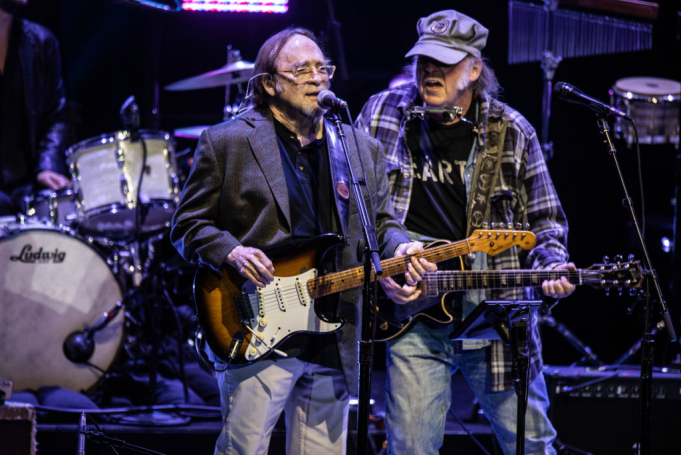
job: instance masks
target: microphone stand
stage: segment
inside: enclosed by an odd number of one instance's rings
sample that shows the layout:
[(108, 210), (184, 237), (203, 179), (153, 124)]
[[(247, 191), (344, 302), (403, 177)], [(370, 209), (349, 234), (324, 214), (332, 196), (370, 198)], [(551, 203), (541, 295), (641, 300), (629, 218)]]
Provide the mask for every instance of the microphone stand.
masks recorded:
[(642, 343), (640, 408), (641, 417), (640, 421), (641, 427), (639, 453), (643, 455), (651, 454), (650, 439), (650, 406), (652, 390), (654, 340), (650, 322), (651, 312), (651, 299), (649, 289), (651, 280), (661, 309), (663, 319), (671, 342), (676, 342), (677, 338), (672, 323), (665, 300), (664, 300), (656, 272), (652, 265), (631, 199), (628, 192), (616, 155), (617, 152), (609, 134), (609, 128), (606, 115), (597, 114), (597, 120), (600, 131), (604, 136), (604, 141), (613, 160), (624, 194), (623, 204), (629, 211), (643, 257), (646, 281), (646, 296), (645, 325)]
[[(363, 306), (362, 310), (361, 339), (359, 343), (359, 391), (357, 417), (357, 455), (367, 454), (371, 383), (371, 378), (374, 350), (374, 331), (376, 314), (372, 302), (372, 284), (371, 275), (373, 266), (376, 276), (380, 276), (383, 272), (380, 262), (378, 242), (374, 227), (369, 216), (362, 193), (361, 184), (366, 185), (366, 178), (362, 183), (355, 177), (349, 153), (346, 137), (343, 131), (341, 118), (338, 109), (336, 105), (331, 110), (334, 124), (337, 130), (348, 166), (353, 198), (357, 207), (364, 234), (363, 252), (364, 264), (364, 283), (362, 297)], [(355, 137), (358, 156), (361, 161), (358, 144)], [(349, 112), (346, 106), (346, 112), (349, 120), (351, 120)]]

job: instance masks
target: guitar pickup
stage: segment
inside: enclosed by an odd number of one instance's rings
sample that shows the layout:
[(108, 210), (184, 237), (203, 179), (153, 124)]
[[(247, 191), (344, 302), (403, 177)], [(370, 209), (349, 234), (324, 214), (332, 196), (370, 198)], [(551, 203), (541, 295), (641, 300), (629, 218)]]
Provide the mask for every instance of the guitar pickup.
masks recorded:
[(249, 321), (255, 318), (253, 311), (250, 300), (250, 296), (247, 294), (242, 294), (234, 297), (234, 303), (237, 314), (240, 321)]
[(279, 288), (279, 283), (276, 283), (276, 288), (275, 286), (274, 292), (280, 311), (285, 312), (286, 310), (285, 300), (282, 294), (282, 291), (280, 286)]
[(305, 286), (299, 281), (301, 280), (297, 280), (295, 284), (296, 289), (298, 293), (300, 303), (304, 306), (307, 306), (307, 294)]

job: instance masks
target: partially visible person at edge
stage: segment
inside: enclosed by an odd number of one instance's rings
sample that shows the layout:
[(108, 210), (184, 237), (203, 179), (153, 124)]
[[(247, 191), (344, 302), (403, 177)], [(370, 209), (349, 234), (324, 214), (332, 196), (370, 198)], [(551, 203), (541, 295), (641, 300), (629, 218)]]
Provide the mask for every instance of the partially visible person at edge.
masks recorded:
[[(358, 127), (381, 141), (385, 148), (391, 195), (399, 219), (405, 224), (412, 238), (426, 241), (435, 239), (462, 240), (486, 222), (502, 226), (527, 222), (538, 241), (530, 252), (514, 247), (495, 256), (479, 253), (470, 266), (473, 270), (532, 269), (575, 269), (567, 260), (567, 222), (546, 167), (535, 131), (521, 114), (496, 99), (499, 82), (481, 54), (488, 38), (488, 30), (472, 18), (451, 9), (435, 13), (418, 21), (418, 42), (405, 56), (413, 58), (411, 82), (372, 95), (356, 121)], [(517, 401), (511, 371), (511, 350), (499, 341), (478, 340), (450, 341), (453, 325), (432, 325), (417, 321), (407, 333), (388, 342), (387, 362), (386, 419), (388, 430), (388, 454), (436, 454), (442, 445), (446, 416), (451, 403), (450, 375), (460, 369), (474, 392), (505, 454), (515, 454)], [(556, 433), (546, 414), (549, 402), (542, 373), (541, 347), (537, 325), (533, 324), (531, 334), (530, 384), (526, 424), (525, 454), (553, 454)], [(507, 299), (526, 299), (534, 297), (534, 288), (497, 291), (469, 291), (463, 295), (461, 312), (466, 316), (484, 298)], [(406, 113), (415, 106), (438, 108), (462, 107), (464, 121), (435, 114), (409, 120)], [(394, 280), (384, 280), (384, 290), (398, 305), (420, 300), (410, 287), (400, 287)], [(543, 295), (556, 299), (569, 295), (575, 288), (565, 278), (542, 282)]]
[(15, 16), (20, 9), (27, 4), (28, 0), (0, 0), (0, 216), (14, 215), (22, 211), (24, 197), (34, 191), (42, 189), (59, 190), (71, 182), (64, 174), (64, 143), (68, 129), (62, 117), (65, 100), (58, 44), (53, 34), (42, 26)]
[[(182, 257), (218, 272), (223, 263), (260, 288), (272, 283), (277, 272), (275, 256), (294, 255), (299, 247), (321, 233), (333, 232), (347, 236), (347, 246), (321, 269), (342, 270), (358, 266), (356, 246), (363, 237), (361, 223), (349, 190), (348, 172), (333, 123), (324, 118), (325, 111), (318, 106), (317, 97), (322, 90), (329, 89), (335, 68), (322, 52), (314, 35), (304, 28), (289, 28), (267, 39), (257, 55), (253, 79), (252, 108), (231, 121), (209, 128), (202, 135), (173, 222), (171, 238)], [(233, 366), (218, 375), (224, 426), (216, 444), (216, 454), (266, 454), (272, 432), (281, 412), (285, 411), (287, 434), (287, 454), (343, 454), (346, 448), (349, 394), (356, 395), (361, 288), (340, 293), (340, 302), (330, 311), (346, 320), (346, 326), (337, 334), (296, 335), (279, 348), (288, 355), (285, 359), (276, 354), (247, 366)], [(404, 228), (395, 220), (390, 198), (383, 151), (379, 142), (359, 132), (359, 152), (352, 141), (348, 141), (355, 174), (362, 172), (357, 155), (361, 154), (367, 173), (365, 200), (384, 256), (412, 254), (423, 248), (419, 242), (411, 242)], [(412, 258), (404, 277), (412, 287), (433, 264)], [(351, 134), (349, 126), (344, 126), (346, 136)]]

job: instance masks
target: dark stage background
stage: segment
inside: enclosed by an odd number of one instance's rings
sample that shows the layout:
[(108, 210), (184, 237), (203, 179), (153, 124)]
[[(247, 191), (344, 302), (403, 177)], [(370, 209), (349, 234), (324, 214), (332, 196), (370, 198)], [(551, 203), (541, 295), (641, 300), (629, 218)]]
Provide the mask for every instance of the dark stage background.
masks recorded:
[[(538, 130), (541, 124), (542, 72), (538, 63), (507, 65), (508, 9), (507, 1), (424, 1), (290, 0), (288, 14), (179, 13), (167, 14), (104, 0), (32, 0), (25, 15), (50, 27), (60, 38), (72, 131), (72, 142), (119, 130), (118, 111), (123, 101), (134, 93), (144, 113), (143, 127), (154, 127), (152, 118), (154, 61), (158, 63), (158, 79), (161, 87), (175, 81), (222, 67), (226, 62), (226, 46), (230, 44), (251, 62), (264, 39), (290, 25), (305, 26), (325, 37), (326, 49), (337, 65), (345, 64), (348, 74), (339, 73), (333, 91), (348, 101), (354, 117), (370, 95), (385, 88), (406, 62), (404, 56), (416, 40), (416, 19), (442, 9), (454, 8), (477, 19), (492, 31), (485, 52), (505, 89), (503, 100), (523, 113)], [(608, 255), (638, 253), (626, 211), (621, 207), (622, 194), (612, 162), (601, 141), (594, 116), (588, 109), (554, 100), (551, 136), (556, 153), (548, 165), (570, 222), (569, 249), (577, 267), (586, 267)], [(560, 65), (553, 81), (565, 81), (608, 103), (608, 89), (621, 77), (650, 76), (681, 80), (677, 1), (661, 2), (659, 18), (654, 21), (654, 48), (650, 51), (564, 60)], [(631, 317), (624, 312), (631, 302), (630, 297), (605, 296), (603, 291), (582, 287), (557, 307), (553, 314), (607, 362), (613, 361), (643, 334), (643, 308), (639, 305)], [(648, 214), (648, 243), (676, 322), (679, 316), (678, 299), (670, 290), (672, 255), (660, 249), (660, 237), (671, 237), (675, 150), (669, 145), (641, 146)], [(218, 88), (183, 92), (160, 91), (160, 128), (164, 130), (221, 122), (225, 89)], [(544, 354), (547, 364), (570, 364), (581, 357), (556, 333), (544, 331)], [(636, 155), (621, 142), (616, 143), (630, 192), (640, 208), (636, 178)], [(657, 336), (657, 364), (670, 363), (677, 355), (679, 347), (669, 345), (664, 334)], [(345, 54), (343, 62), (330, 20), (329, 4), (333, 5)]]

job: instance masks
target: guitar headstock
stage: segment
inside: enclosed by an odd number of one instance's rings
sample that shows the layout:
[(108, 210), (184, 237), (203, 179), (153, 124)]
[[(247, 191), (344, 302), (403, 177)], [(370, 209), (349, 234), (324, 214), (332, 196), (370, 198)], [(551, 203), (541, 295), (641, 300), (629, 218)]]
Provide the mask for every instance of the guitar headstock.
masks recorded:
[(619, 261), (615, 263), (610, 263), (606, 262), (590, 266), (587, 270), (598, 272), (597, 274), (591, 276), (585, 283), (595, 287), (604, 288), (616, 288), (621, 289), (625, 288), (632, 289), (640, 287), (643, 276), (643, 271), (639, 261), (635, 261), (621, 262)]
[(536, 243), (536, 235), (530, 231), (512, 230), (495, 230), (481, 229), (473, 232), (466, 242), (470, 247), (471, 252), (481, 251), (491, 255), (495, 255), (514, 246), (518, 246), (524, 249), (530, 249), (534, 247)]

